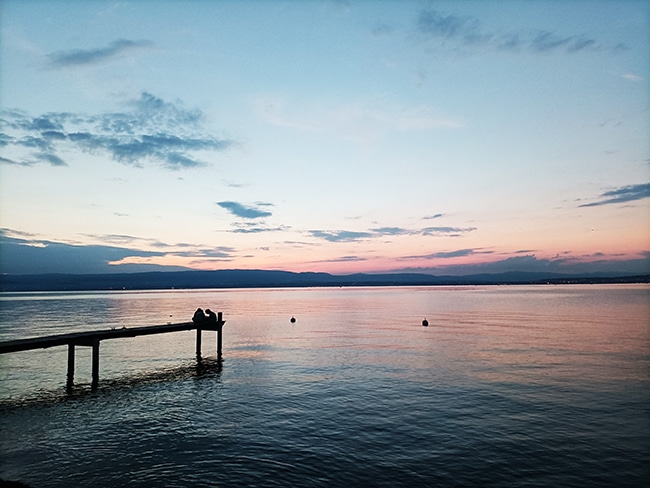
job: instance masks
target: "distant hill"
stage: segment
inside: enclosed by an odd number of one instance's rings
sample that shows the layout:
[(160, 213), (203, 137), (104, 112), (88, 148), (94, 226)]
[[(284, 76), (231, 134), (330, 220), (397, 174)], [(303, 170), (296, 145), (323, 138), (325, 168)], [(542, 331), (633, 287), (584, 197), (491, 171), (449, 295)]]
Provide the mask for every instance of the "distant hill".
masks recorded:
[(630, 276), (573, 276), (550, 273), (524, 272), (512, 272), (496, 274), (484, 274), (461, 276), (439, 276), (415, 273), (334, 275), (326, 273), (307, 272), (301, 273), (270, 270), (219, 270), (215, 271), (187, 271), (132, 273), (90, 274), (0, 275), (0, 291), (76, 291), (109, 290), (182, 289), (217, 288), (259, 288), (282, 287), (351, 286), (399, 286), (454, 285), (517, 284), (566, 283), (650, 283), (650, 275)]

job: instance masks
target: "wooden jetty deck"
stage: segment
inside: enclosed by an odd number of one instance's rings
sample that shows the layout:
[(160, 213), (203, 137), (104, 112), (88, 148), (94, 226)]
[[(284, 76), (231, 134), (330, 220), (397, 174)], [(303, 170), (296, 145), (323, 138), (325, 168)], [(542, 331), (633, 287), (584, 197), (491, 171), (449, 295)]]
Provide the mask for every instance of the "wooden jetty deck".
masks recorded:
[(218, 312), (216, 322), (189, 322), (151, 326), (145, 326), (129, 328), (89, 331), (36, 337), (0, 342), (0, 354), (23, 351), (41, 349), (64, 345), (68, 345), (67, 381), (66, 385), (68, 390), (72, 388), (74, 380), (75, 352), (75, 346), (85, 346), (92, 347), (92, 388), (97, 389), (99, 378), (99, 345), (102, 340), (133, 337), (191, 330), (196, 330), (196, 355), (197, 361), (201, 362), (202, 331), (217, 331), (217, 358), (221, 361), (222, 353), (222, 331), (224, 323), (222, 312)]

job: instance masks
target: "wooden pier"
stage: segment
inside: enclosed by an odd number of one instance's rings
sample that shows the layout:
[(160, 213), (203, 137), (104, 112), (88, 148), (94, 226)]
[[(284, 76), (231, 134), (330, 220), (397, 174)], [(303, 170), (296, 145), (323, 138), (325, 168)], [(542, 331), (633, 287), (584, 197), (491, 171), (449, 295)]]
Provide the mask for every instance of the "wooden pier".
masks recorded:
[(91, 388), (96, 390), (99, 380), (99, 345), (102, 340), (133, 337), (190, 330), (196, 329), (196, 355), (197, 361), (201, 362), (202, 330), (216, 331), (217, 360), (222, 360), (222, 331), (224, 323), (222, 313), (218, 311), (216, 323), (208, 321), (198, 323), (192, 322), (140, 327), (81, 332), (54, 335), (0, 342), (0, 354), (22, 351), (41, 349), (64, 345), (68, 345), (67, 377), (66, 388), (71, 391), (74, 380), (75, 356), (75, 346), (82, 346), (92, 347), (92, 381)]

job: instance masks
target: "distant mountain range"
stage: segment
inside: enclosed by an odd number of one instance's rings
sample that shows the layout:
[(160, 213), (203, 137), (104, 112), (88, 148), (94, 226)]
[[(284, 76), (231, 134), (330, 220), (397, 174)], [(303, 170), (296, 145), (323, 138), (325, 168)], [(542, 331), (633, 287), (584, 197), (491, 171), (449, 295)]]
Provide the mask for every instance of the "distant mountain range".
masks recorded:
[(321, 286), (394, 286), (451, 285), (523, 284), (602, 283), (650, 283), (650, 275), (624, 276), (585, 275), (575, 276), (551, 273), (527, 272), (510, 272), (495, 274), (479, 274), (463, 276), (439, 276), (415, 273), (334, 275), (326, 273), (306, 272), (300, 273), (270, 270), (219, 270), (215, 271), (193, 271), (91, 274), (0, 275), (0, 291), (6, 292), (27, 291), (71, 291), (116, 290), (178, 289), (221, 288), (316, 287)]

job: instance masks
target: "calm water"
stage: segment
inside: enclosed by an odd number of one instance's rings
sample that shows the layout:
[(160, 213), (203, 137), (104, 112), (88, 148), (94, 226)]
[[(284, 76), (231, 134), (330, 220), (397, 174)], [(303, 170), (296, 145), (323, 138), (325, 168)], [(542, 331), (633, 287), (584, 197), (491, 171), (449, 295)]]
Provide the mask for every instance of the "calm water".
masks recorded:
[[(207, 360), (199, 370), (194, 360), (194, 331), (101, 342), (99, 391), (90, 392), (90, 348), (77, 348), (75, 390), (65, 395), (66, 347), (0, 355), (0, 478), (20, 480), (34, 487), (339, 486), (513, 486), (521, 487), (650, 486), (650, 287), (642, 285), (417, 288), (344, 288), (66, 293), (0, 294), (0, 340), (84, 330), (188, 321), (198, 306), (224, 312), (224, 361)], [(214, 356), (214, 332), (203, 333), (203, 355)], [(426, 316), (429, 328), (419, 325)]]

